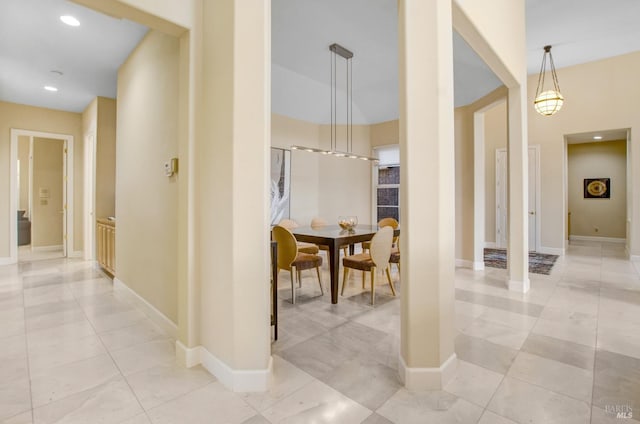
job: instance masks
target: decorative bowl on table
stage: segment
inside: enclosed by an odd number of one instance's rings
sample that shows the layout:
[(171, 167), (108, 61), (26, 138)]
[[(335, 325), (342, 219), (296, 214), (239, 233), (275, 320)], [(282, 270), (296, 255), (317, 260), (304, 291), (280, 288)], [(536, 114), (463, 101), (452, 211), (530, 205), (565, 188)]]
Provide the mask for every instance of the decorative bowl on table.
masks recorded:
[(344, 230), (350, 231), (350, 232), (354, 230), (354, 229), (357, 225), (358, 221), (357, 216), (340, 216), (338, 219), (338, 223), (340, 227)]

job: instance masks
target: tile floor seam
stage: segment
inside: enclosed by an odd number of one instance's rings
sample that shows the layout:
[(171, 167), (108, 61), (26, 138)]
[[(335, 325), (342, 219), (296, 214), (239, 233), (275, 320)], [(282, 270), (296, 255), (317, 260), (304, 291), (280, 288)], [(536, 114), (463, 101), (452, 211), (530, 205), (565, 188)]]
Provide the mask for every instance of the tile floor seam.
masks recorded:
[(22, 300), (23, 304), (22, 308), (23, 312), (24, 328), (23, 327), (24, 334), (25, 352), (27, 367), (27, 375), (29, 386), (30, 409), (31, 417), (32, 422), (35, 422), (34, 410), (33, 397), (32, 382), (30, 366), (29, 351), (29, 346), (27, 334), (27, 320), (25, 303), (24, 292), (24, 286), (22, 282), (23, 277), (20, 277)]
[[(151, 423), (151, 421), (147, 414), (146, 415), (146, 410), (143, 406), (138, 396), (128, 380), (124, 375), (117, 362), (110, 351), (107, 347), (102, 339), (98, 333), (94, 325), (89, 318), (85, 310), (81, 307), (82, 312), (86, 319), (89, 324), (100, 341), (101, 344), (117, 370), (120, 376), (127, 385), (127, 386), (136, 400), (136, 401), (149, 420)], [(123, 422), (127, 420), (126, 419), (121, 421)], [(132, 416), (128, 418), (133, 418)]]

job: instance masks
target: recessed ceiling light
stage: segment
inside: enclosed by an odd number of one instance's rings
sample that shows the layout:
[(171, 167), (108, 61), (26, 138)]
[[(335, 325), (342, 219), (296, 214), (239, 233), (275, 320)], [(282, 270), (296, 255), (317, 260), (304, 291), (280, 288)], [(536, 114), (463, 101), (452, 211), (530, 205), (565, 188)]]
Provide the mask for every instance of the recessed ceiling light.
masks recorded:
[(59, 91), (58, 90), (56, 87), (50, 86), (44, 86), (44, 89), (48, 91), (55, 92)]
[(60, 20), (64, 23), (70, 26), (76, 27), (80, 25), (80, 22), (74, 17), (70, 15), (62, 15), (64, 16), (60, 16)]
[(602, 138), (602, 136), (594, 136), (593, 139), (596, 140), (601, 140)]

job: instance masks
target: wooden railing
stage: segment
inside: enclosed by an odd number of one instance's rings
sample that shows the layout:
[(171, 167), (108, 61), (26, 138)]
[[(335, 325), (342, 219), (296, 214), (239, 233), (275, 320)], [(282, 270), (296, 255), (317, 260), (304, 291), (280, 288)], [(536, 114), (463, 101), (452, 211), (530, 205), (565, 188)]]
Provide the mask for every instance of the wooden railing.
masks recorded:
[(97, 239), (97, 260), (99, 265), (112, 276), (115, 276), (115, 221), (113, 220), (99, 218), (97, 221), (97, 229), (96, 233)]

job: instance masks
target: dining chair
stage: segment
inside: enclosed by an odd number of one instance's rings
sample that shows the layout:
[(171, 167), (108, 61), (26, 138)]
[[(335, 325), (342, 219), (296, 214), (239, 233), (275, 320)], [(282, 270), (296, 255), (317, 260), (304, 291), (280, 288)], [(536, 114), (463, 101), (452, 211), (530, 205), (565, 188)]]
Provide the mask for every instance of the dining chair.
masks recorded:
[[(319, 253), (319, 247), (315, 244), (306, 242), (302, 242), (296, 241), (300, 253), (315, 254)], [(288, 219), (283, 219), (277, 224), (289, 230), (290, 231), (300, 226), (298, 224), (295, 220)]]
[[(381, 228), (387, 226), (391, 226), (395, 230), (398, 228), (399, 224), (397, 220), (391, 217), (381, 219), (378, 223), (378, 227)], [(370, 241), (362, 242), (362, 247), (363, 251), (369, 250), (370, 245)], [(398, 236), (393, 236), (393, 247), (398, 247)]]
[(371, 276), (371, 305), (375, 304), (375, 276), (377, 270), (385, 270), (389, 285), (394, 296), (396, 295), (389, 271), (389, 261), (391, 254), (393, 235), (393, 229), (389, 226), (384, 226), (378, 230), (371, 240), (370, 244), (369, 253), (361, 253), (343, 258), (344, 275), (341, 294), (343, 296), (349, 274), (349, 269), (355, 269), (363, 271), (362, 276), (363, 289), (365, 285), (366, 272), (370, 272)]
[(272, 230), (273, 238), (277, 243), (277, 260), (278, 274), (281, 269), (289, 270), (291, 278), (292, 302), (294, 305), (296, 301), (295, 282), (297, 277), (298, 284), (301, 288), (301, 271), (309, 269), (316, 268), (317, 275), (321, 293), (324, 294), (320, 271), (320, 267), (322, 264), (322, 257), (316, 254), (306, 254), (299, 251), (295, 237), (288, 229), (279, 225), (275, 225)]
[[(318, 217), (314, 217), (311, 221), (310, 225), (312, 229), (320, 229), (328, 225), (328, 223), (325, 219)], [(329, 245), (318, 245), (319, 250), (326, 252), (327, 260), (329, 262)], [(348, 246), (344, 246), (342, 249), (344, 256), (348, 256)]]
[[(393, 238), (391, 255), (389, 263), (396, 264), (398, 271), (399, 276), (400, 274), (400, 259), (399, 240), (399, 236), (394, 236)], [(391, 217), (387, 217), (380, 220), (378, 223), (379, 228), (386, 226), (390, 226), (395, 230), (398, 228), (399, 224), (397, 220)], [(369, 251), (370, 242), (363, 242), (362, 247), (363, 251)]]

